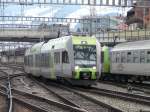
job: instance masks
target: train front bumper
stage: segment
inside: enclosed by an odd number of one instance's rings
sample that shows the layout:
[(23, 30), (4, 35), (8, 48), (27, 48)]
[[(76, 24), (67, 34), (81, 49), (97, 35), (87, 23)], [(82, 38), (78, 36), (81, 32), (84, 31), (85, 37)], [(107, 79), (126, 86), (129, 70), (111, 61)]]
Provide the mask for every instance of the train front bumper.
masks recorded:
[(75, 69), (72, 75), (73, 75), (73, 79), (77, 79), (80, 80), (78, 79), (85, 80), (96, 80), (97, 78), (97, 73), (98, 75), (96, 68), (75, 68)]

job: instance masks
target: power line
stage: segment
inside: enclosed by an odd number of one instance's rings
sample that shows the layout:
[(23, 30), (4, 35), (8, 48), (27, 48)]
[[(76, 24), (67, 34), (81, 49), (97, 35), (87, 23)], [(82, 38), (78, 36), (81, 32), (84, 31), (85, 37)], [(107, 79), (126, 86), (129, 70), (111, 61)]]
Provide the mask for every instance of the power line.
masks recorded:
[[(98, 6), (108, 6), (123, 7), (132, 7), (136, 1), (139, 2), (141, 1), (139, 0), (0, 0), (0, 3), (8, 4), (23, 5), (41, 5), (41, 4), (45, 5), (49, 4), (60, 5), (83, 5)], [(145, 4), (141, 5), (145, 7)], [(148, 4), (146, 7), (150, 7)]]

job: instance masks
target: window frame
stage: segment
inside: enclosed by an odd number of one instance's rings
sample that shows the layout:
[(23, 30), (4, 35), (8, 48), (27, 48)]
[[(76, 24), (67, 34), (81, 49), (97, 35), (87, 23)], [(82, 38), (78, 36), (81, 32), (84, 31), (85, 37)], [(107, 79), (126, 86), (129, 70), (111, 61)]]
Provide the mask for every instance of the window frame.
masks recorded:
[[(147, 49), (146, 54), (147, 60), (146, 58), (147, 61), (145, 62), (150, 63), (150, 50), (148, 50)], [(149, 53), (149, 57), (148, 55)]]
[(65, 50), (66, 51), (62, 51), (62, 63), (69, 63), (69, 56), (67, 51)]
[(127, 61), (127, 56), (125, 51), (122, 51), (121, 54), (121, 63), (126, 63)]
[[(140, 63), (145, 63), (146, 61), (146, 60), (145, 57), (146, 59), (145, 53), (146, 55), (145, 50), (140, 50)], [(144, 61), (141, 60), (144, 59)], [(144, 54), (141, 53), (143, 52)], [(143, 57), (141, 56), (143, 55)], [(141, 57), (142, 57), (142, 58), (141, 59)]]
[[(133, 55), (132, 51), (127, 51), (127, 63), (133, 63)], [(129, 54), (130, 52), (130, 56)]]

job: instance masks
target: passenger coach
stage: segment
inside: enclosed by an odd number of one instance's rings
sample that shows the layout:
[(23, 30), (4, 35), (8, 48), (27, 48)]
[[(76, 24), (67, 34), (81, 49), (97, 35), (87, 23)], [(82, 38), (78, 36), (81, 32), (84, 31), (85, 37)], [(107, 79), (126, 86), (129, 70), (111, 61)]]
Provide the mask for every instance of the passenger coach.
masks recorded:
[(119, 44), (114, 47), (111, 51), (111, 64), (110, 71), (113, 75), (114, 73), (113, 77), (115, 76), (119, 78), (128, 79), (132, 79), (134, 81), (138, 80), (141, 81), (146, 80), (150, 80), (150, 40), (146, 40), (144, 41), (140, 41), (124, 43)]
[(100, 63), (101, 55), (100, 53), (101, 51), (100, 43), (95, 39), (97, 38), (78, 36), (67, 36), (59, 38), (50, 40), (47, 43), (41, 42), (34, 45), (26, 51), (25, 56), (25, 71), (28, 73), (38, 77), (41, 76), (45, 78), (57, 80), (64, 80), (70, 82), (71, 84), (78, 85), (84, 85), (89, 86), (93, 84), (99, 79), (101, 72), (101, 61)]

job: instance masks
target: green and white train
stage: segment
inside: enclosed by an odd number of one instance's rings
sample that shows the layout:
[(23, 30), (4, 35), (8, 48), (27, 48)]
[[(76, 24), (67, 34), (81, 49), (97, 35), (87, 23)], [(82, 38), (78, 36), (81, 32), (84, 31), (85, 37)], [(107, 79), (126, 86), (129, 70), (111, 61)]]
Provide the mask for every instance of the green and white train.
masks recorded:
[(62, 81), (66, 81), (74, 85), (78, 85), (89, 86), (95, 84), (96, 82), (99, 78), (101, 74), (101, 48), (100, 44), (96, 39), (96, 38), (80, 36), (67, 36), (59, 38), (50, 40), (47, 42), (41, 42), (34, 45), (30, 48), (26, 50), (25, 55), (24, 62), (25, 66), (25, 72), (34, 76), (40, 77), (41, 76), (45, 78), (50, 79)]

